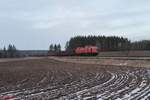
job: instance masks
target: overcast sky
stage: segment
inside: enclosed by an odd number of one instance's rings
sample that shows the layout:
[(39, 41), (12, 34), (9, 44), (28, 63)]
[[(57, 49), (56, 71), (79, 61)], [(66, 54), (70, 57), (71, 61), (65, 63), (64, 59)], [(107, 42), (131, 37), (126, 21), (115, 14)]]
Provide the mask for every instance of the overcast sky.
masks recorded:
[(127, 37), (133, 41), (137, 40), (146, 39), (150, 39), (150, 0), (0, 0), (0, 48), (10, 43), (15, 44), (17, 48), (22, 49), (48, 49), (49, 43), (60, 43), (64, 46), (65, 42), (71, 37), (77, 35), (116, 35), (123, 36)]

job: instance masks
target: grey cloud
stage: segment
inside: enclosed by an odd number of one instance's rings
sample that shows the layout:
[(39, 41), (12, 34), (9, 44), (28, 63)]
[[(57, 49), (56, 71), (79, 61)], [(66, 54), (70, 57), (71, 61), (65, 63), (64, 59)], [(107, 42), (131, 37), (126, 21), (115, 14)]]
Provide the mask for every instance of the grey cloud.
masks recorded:
[(128, 37), (133, 40), (140, 39), (149, 39), (148, 36), (150, 37), (149, 32), (150, 21), (149, 17), (150, 7), (149, 8), (150, 1), (146, 0), (0, 0), (0, 31), (1, 36), (0, 39), (5, 45), (11, 42), (15, 44), (21, 49), (47, 49), (49, 44), (52, 43), (60, 42), (64, 45), (67, 40), (72, 36), (77, 35), (84, 35), (93, 33), (93, 35), (103, 34), (108, 35), (120, 35)]

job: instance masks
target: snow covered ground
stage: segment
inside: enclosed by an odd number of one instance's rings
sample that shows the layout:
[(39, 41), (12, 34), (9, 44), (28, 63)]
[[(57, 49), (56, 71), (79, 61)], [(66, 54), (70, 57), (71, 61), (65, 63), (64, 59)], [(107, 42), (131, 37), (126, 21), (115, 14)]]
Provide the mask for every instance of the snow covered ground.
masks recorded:
[(40, 99), (47, 100), (110, 100), (148, 100), (150, 97), (150, 68), (145, 66), (146, 67), (127, 67), (126, 63), (115, 66), (85, 63), (79, 63), (59, 61), (55, 59), (42, 58), (44, 59), (36, 59), (22, 60), (10, 62), (0, 62), (0, 95), (1, 99), (6, 96), (12, 96), (14, 100), (42, 100)]

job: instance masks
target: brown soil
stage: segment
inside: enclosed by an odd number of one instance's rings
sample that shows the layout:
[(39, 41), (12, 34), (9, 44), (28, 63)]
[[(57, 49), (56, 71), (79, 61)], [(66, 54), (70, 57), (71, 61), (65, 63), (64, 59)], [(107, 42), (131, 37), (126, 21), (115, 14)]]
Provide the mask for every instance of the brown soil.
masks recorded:
[[(128, 94), (132, 94), (134, 99), (137, 99), (149, 94), (144, 94), (146, 95), (142, 96), (142, 94), (149, 92), (150, 89), (149, 82), (150, 84), (148, 68), (144, 68), (121, 66), (105, 66), (101, 65), (92, 63), (93, 64), (85, 63), (75, 63), (60, 61), (50, 58), (41, 58), (39, 59), (19, 60), (4, 62), (0, 62), (0, 96), (2, 97), (8, 95), (13, 95), (15, 99), (20, 100), (20, 99), (31, 100), (38, 100), (45, 99), (43, 100), (64, 99), (62, 100), (69, 99), (85, 98), (83, 99), (89, 98), (89, 100), (93, 99), (97, 99), (101, 98), (106, 99), (113, 99), (127, 97), (124, 95)], [(132, 92), (135, 88), (140, 88), (140, 91), (137, 93)], [(90, 62), (90, 60), (87, 61)], [(141, 85), (142, 83), (143, 87)]]

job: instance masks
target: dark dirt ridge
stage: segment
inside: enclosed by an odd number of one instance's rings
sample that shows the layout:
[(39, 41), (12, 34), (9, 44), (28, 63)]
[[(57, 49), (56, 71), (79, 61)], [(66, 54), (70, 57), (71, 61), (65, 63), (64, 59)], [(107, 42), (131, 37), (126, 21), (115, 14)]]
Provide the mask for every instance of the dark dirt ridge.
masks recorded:
[(118, 99), (124, 100), (133, 99), (133, 100), (140, 99), (148, 99), (150, 95), (150, 69), (148, 68), (131, 67), (125, 66), (104, 66), (96, 64), (82, 64), (57, 61), (52, 59), (46, 58), (39, 59), (35, 59), (25, 60), (6, 62), (0, 62), (0, 97), (8, 95), (13, 95), (16, 100), (21, 100), (19, 99), (28, 100), (43, 100), (41, 99), (48, 100), (83, 100), (81, 99), (88, 100), (102, 100), (113, 99), (111, 100)]

